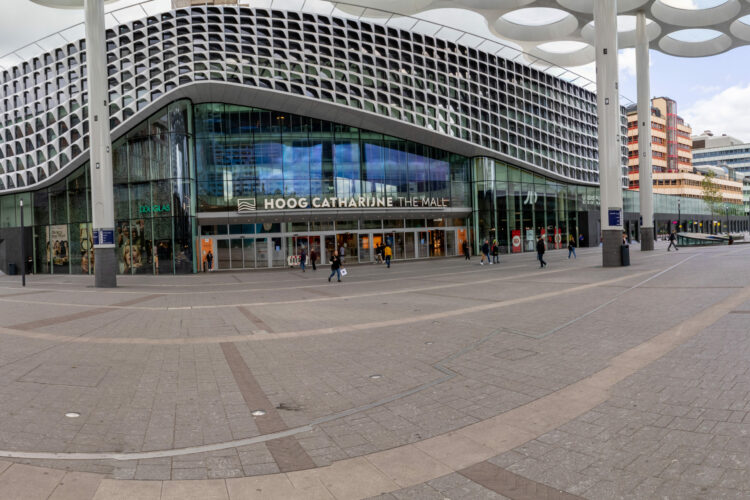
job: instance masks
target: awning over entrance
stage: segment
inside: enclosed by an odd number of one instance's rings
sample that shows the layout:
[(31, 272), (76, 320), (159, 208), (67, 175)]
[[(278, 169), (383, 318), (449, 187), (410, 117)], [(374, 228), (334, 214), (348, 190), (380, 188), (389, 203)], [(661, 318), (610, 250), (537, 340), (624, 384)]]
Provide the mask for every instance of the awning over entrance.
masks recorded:
[(471, 214), (471, 208), (434, 208), (424, 207), (414, 208), (398, 207), (400, 208), (340, 209), (323, 209), (265, 210), (239, 214), (235, 212), (199, 212), (197, 216), (199, 224), (254, 223), (309, 221), (324, 221), (362, 219), (391, 219), (414, 218), (457, 218), (466, 217)]

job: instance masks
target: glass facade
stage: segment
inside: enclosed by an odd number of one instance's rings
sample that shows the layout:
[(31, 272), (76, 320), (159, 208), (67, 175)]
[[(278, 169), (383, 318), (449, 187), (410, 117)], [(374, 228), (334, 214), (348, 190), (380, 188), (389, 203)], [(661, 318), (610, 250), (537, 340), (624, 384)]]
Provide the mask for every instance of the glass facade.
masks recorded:
[[(120, 274), (157, 274), (190, 273), (205, 268), (208, 249), (215, 255), (214, 269), (249, 269), (286, 266), (302, 247), (316, 250), (321, 262), (335, 250), (344, 251), (349, 262), (369, 262), (376, 259), (378, 246), (384, 242), (392, 246), (394, 260), (458, 255), (465, 240), (477, 251), (483, 239), (497, 240), (503, 252), (533, 251), (536, 238), (543, 235), (550, 249), (565, 248), (571, 238), (581, 247), (598, 244), (599, 188), (564, 184), (490, 158), (470, 158), (405, 140), (339, 124), (280, 112), (217, 103), (197, 104), (181, 99), (159, 110), (112, 144), (118, 270)], [(0, 196), (0, 236), (20, 226), (20, 200), (24, 202), (24, 217), (35, 273), (91, 274), (95, 265), (91, 225), (89, 166), (85, 164), (45, 188), (29, 192)], [(703, 201), (656, 194), (654, 200), (657, 234), (673, 231), (717, 232), (746, 229), (749, 223), (740, 205), (727, 206), (721, 214), (712, 214)], [(639, 192), (624, 190), (625, 232), (638, 238)], [(352, 210), (298, 212), (303, 200), (331, 199)], [(403, 200), (394, 212), (367, 212), (384, 200)], [(240, 211), (240, 200), (253, 207), (252, 217)], [(284, 216), (272, 220), (263, 210)]]
[[(192, 243), (195, 234), (194, 191), (195, 170), (192, 152), (192, 107), (189, 101), (177, 101), (160, 110), (113, 144), (113, 168), (118, 269), (119, 274), (158, 274), (189, 273), (194, 271)], [(33, 198), (33, 218), (25, 219), (33, 224), (34, 269), (38, 273), (92, 274), (95, 263), (91, 224), (89, 166), (87, 162), (73, 173), (49, 187), (24, 195)]]
[(239, 199), (254, 201), (254, 207), (263, 208), (267, 200), (325, 197), (343, 198), (422, 197), (448, 199), (450, 207), (469, 207), (469, 158), (412, 142), (326, 121), (261, 109), (221, 104), (197, 104), (195, 108), (196, 123), (195, 140), (199, 168), (197, 174), (198, 212), (236, 212)]
[[(599, 236), (599, 188), (566, 184), (549, 179), (502, 162), (486, 158), (475, 158), (473, 162), (473, 221), (475, 250), (486, 238), (491, 242), (496, 239), (502, 251), (507, 253), (534, 251), (537, 237), (544, 236), (549, 249), (566, 248), (568, 240), (573, 239), (580, 246), (596, 246)], [(658, 194), (653, 194), (656, 234), (667, 234), (673, 230), (693, 232), (726, 232), (728, 223), (732, 231), (747, 229), (749, 221), (744, 216), (742, 205), (727, 205), (721, 213), (712, 213), (703, 200)], [(623, 204), (625, 216), (624, 230), (634, 239), (638, 238), (640, 202), (638, 191), (623, 190)]]

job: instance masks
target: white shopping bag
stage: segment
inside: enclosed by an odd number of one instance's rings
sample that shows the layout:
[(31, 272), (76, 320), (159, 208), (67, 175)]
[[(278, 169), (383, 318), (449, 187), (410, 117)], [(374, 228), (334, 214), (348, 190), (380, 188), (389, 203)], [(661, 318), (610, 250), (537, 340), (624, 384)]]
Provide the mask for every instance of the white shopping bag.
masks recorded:
[(347, 271), (346, 268), (341, 268), (340, 273), (342, 276), (346, 276), (347, 275)]

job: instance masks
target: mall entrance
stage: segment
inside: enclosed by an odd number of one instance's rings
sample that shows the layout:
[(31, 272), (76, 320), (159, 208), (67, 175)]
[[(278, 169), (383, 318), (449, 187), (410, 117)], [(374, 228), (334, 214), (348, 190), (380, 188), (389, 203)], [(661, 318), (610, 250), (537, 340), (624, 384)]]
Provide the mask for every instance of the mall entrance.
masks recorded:
[[(338, 250), (346, 263), (368, 263), (375, 262), (378, 247), (382, 244), (392, 247), (392, 261), (458, 256), (467, 237), (466, 226), (408, 228), (404, 227), (384, 229), (383, 225), (370, 229), (364, 227), (336, 230), (336, 226), (345, 226), (344, 223), (330, 223), (332, 230), (322, 231), (290, 232), (292, 224), (264, 224), (263, 230), (275, 229), (279, 232), (258, 234), (258, 225), (230, 225), (225, 229), (214, 226), (201, 226), (201, 233), (198, 244), (202, 261), (201, 269), (208, 270), (208, 251), (213, 253), (212, 270), (285, 268), (298, 265), (298, 258), (303, 248), (308, 256), (308, 267), (311, 249), (317, 254), (316, 264), (326, 266), (333, 252)], [(372, 220), (363, 225), (376, 226)]]

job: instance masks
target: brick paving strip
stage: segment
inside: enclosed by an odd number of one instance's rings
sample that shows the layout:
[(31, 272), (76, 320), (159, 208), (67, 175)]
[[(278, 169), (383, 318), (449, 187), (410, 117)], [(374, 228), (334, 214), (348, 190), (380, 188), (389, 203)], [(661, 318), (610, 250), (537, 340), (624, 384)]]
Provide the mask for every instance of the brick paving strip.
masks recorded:
[(44, 290), (28, 291), (13, 293), (4, 294), (0, 294), (0, 298), (12, 297), (16, 297), (34, 294), (47, 293), (51, 292), (53, 290), (48, 290)]
[(259, 329), (264, 331), (268, 333), (273, 332), (270, 326), (266, 324), (263, 320), (256, 315), (247, 307), (238, 307), (238, 310)]
[[(156, 338), (131, 337), (127, 338), (95, 337), (77, 337), (68, 335), (26, 331), (0, 326), (0, 334), (77, 343), (125, 344), (170, 345), (212, 344), (226, 342), (246, 342), (318, 336), (386, 328), (418, 323), (503, 308), (563, 295), (569, 295), (576, 292), (599, 287), (653, 273), (650, 271), (643, 271), (604, 281), (584, 284), (574, 287), (560, 289), (531, 296), (512, 299), (434, 313), (363, 323), (275, 333), (270, 335), (257, 336), (233, 335), (202, 337)], [(312, 302), (325, 299), (308, 299), (299, 302)], [(273, 305), (290, 303), (286, 301), (267, 304)], [(385, 292), (371, 295), (388, 295), (392, 292)], [(476, 281), (472, 285), (482, 282)]]
[(487, 461), (483, 461), (464, 469), (457, 471), (461, 475), (499, 494), (514, 500), (582, 500), (582, 497), (558, 490), (503, 469)]
[[(255, 418), (255, 424), (262, 435), (270, 434), (285, 431), (288, 427), (262, 389), (234, 343), (221, 343), (221, 348), (239, 389), (250, 411), (263, 410), (266, 414)], [(266, 446), (276, 462), (281, 472), (288, 472), (316, 468), (315, 464), (293, 435), (266, 441)]]
[[(700, 333), (750, 298), (750, 288), (745, 288), (653, 338), (612, 358), (608, 367), (558, 391), (499, 415), (467, 427), (415, 443), (361, 457), (343, 460), (322, 468), (271, 475), (213, 481), (123, 481), (102, 479), (93, 498), (99, 500), (114, 498), (138, 498), (151, 499), (170, 498), (167, 492), (184, 491), (180, 499), (209, 499), (208, 490), (217, 493), (216, 498), (247, 498), (247, 491), (262, 491), (262, 498), (300, 499), (317, 498), (358, 499), (406, 488), (455, 472), (472, 474), (486, 482), (472, 466), (517, 447), (572, 420), (608, 399), (610, 388)], [(40, 481), (49, 474), (62, 475), (62, 471), (15, 464), (0, 476), (0, 492), (7, 491), (23, 492), (46, 484), (45, 495), (18, 494), (7, 498), (45, 498), (59, 486)], [(82, 493), (74, 497), (81, 500), (91, 498), (91, 493)], [(20, 468), (24, 468), (22, 482), (17, 476)], [(0, 461), (0, 471), (11, 464)], [(16, 490), (6, 490), (10, 481)]]
[(9, 328), (20, 330), (31, 330), (66, 322), (87, 318), (109, 312), (113, 310), (111, 306), (116, 306), (120, 307), (133, 305), (147, 301), (162, 296), (161, 294), (153, 294), (113, 304), (110, 306), (96, 306), (92, 309), (75, 313), (38, 320), (12, 325)]

